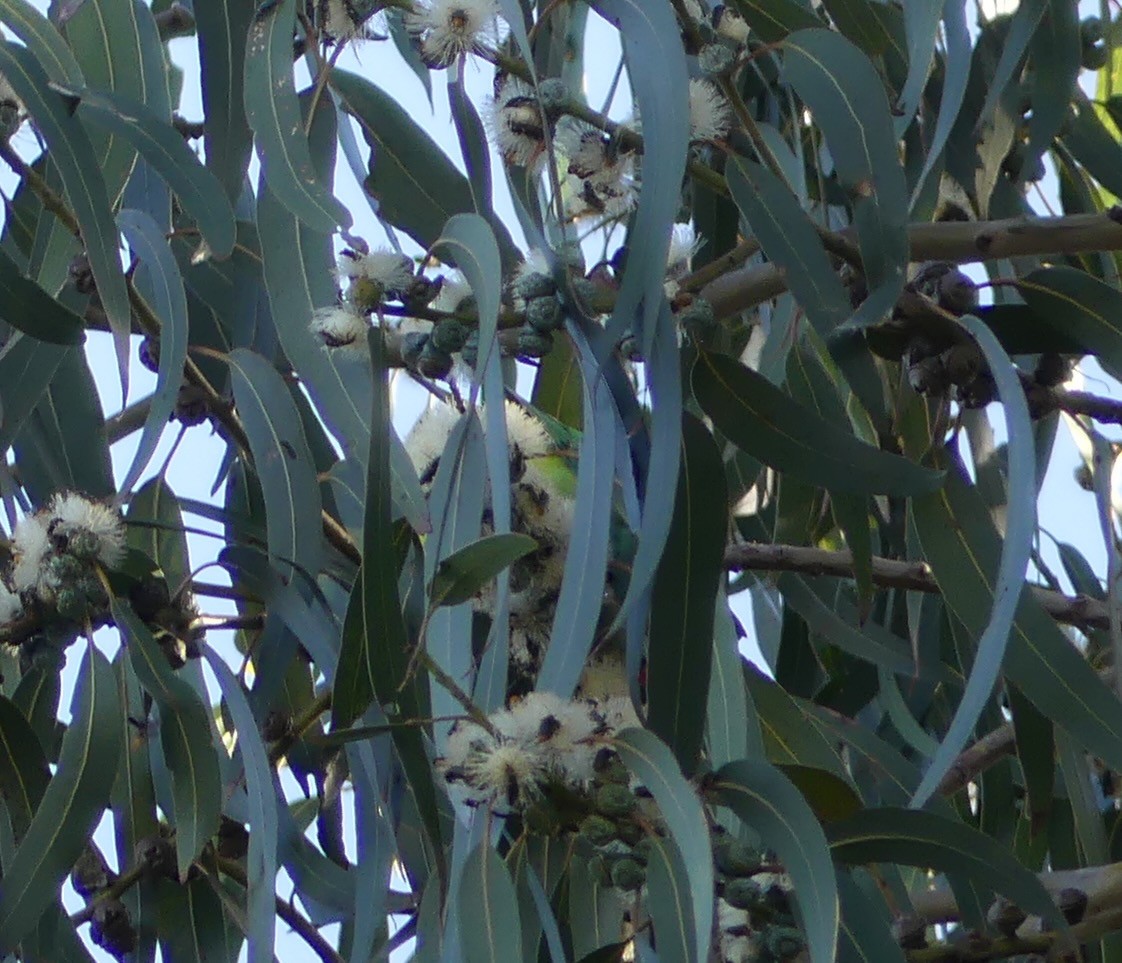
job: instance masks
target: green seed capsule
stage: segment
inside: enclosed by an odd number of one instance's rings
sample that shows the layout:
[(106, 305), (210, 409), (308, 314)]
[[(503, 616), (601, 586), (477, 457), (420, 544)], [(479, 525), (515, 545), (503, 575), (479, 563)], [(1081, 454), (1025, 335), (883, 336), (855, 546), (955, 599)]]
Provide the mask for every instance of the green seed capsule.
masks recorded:
[(708, 302), (698, 298), (678, 312), (677, 319), (684, 333), (695, 343), (705, 344), (711, 341), (719, 329), (712, 307)]
[(421, 354), (417, 364), (417, 371), (424, 377), (436, 380), (441, 380), (447, 378), (451, 371), (453, 363), (452, 356), (436, 347), (430, 338)]
[(601, 813), (610, 817), (620, 817), (629, 815), (634, 809), (636, 805), (636, 800), (632, 791), (626, 786), (614, 783), (603, 786), (595, 793), (595, 807)]
[(723, 838), (714, 846), (714, 857), (716, 868), (723, 874), (730, 877), (747, 877), (759, 871), (761, 864), (760, 854), (756, 850), (737, 839)]
[(538, 96), (542, 108), (548, 112), (559, 112), (571, 102), (572, 98), (567, 84), (559, 78), (548, 78), (540, 81), (538, 87)]
[(534, 272), (523, 276), (513, 283), (512, 290), (515, 296), (528, 300), (555, 295), (556, 285), (552, 277), (544, 273)]
[(430, 336), (430, 342), (437, 349), (447, 354), (451, 354), (460, 351), (466, 342), (471, 329), (460, 321), (452, 319), (445, 319), (436, 324)]
[(519, 331), (518, 344), (518, 353), (522, 356), (529, 358), (542, 358), (549, 354), (553, 346), (553, 336), (547, 332), (539, 332), (530, 327), (526, 326)]
[(804, 941), (800, 932), (792, 927), (778, 926), (771, 926), (765, 932), (765, 947), (777, 960), (787, 960), (793, 957), (803, 949)]
[(561, 327), (564, 321), (561, 307), (556, 298), (551, 296), (534, 298), (527, 302), (526, 311), (527, 324), (539, 333), (551, 333)]
[(597, 847), (604, 846), (614, 841), (617, 837), (616, 827), (611, 821), (602, 816), (594, 814), (587, 817), (581, 825), (580, 833), (588, 842)]
[(637, 890), (646, 883), (646, 872), (643, 866), (634, 859), (625, 858), (617, 861), (611, 866), (611, 883), (617, 888), (627, 890)]
[(749, 879), (743, 878), (729, 880), (725, 885), (722, 897), (730, 906), (739, 909), (748, 910), (760, 905), (763, 901), (764, 895), (759, 885)]

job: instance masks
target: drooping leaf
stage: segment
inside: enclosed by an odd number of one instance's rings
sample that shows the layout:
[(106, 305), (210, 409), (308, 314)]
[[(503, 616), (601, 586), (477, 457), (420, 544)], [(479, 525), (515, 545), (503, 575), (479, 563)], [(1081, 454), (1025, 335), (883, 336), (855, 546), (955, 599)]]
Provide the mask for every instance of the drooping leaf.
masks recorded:
[(182, 880), (206, 843), (218, 829), (222, 802), (222, 786), (216, 750), (213, 744), (208, 711), (191, 685), (173, 672), (160, 645), (126, 601), (115, 599), (110, 601), (113, 619), (125, 638), (131, 663), (138, 679), (158, 708), (158, 730), (163, 753), (171, 773), (178, 875)]
[(236, 226), (233, 211), (221, 188), (221, 183), (198, 159), (177, 130), (144, 104), (115, 93), (84, 89), (72, 92), (78, 100), (77, 115), (92, 126), (108, 131), (130, 143), (163, 179), (178, 198), (185, 212), (194, 220), (212, 252), (218, 259), (229, 256), (235, 242)]
[(277, 0), (259, 7), (249, 28), (244, 65), (244, 105), (246, 117), (255, 134), (262, 159), (263, 176), (277, 199), (303, 223), (313, 230), (331, 234), (337, 226), (350, 227), (351, 215), (322, 183), (314, 169), (299, 105), (296, 98), (292, 66), (292, 45), (296, 8), (296, 0)]
[(5, 253), (0, 250), (0, 319), (14, 328), (37, 340), (59, 345), (74, 345), (83, 343), (85, 339), (83, 319), (51, 296), (32, 280), (24, 276), (16, 263)]
[(647, 689), (648, 727), (669, 746), (686, 772), (692, 772), (700, 755), (708, 705), (712, 647), (707, 643), (714, 635), (714, 612), (723, 575), (723, 553), (728, 523), (727, 498), (722, 458), (715, 442), (703, 423), (686, 412), (682, 416), (681, 464), (671, 527), (653, 589), (649, 628)]
[(1016, 281), (1017, 289), (1038, 319), (1061, 330), (1088, 351), (1095, 353), (1111, 372), (1122, 372), (1122, 292), (1089, 274), (1071, 267), (1061, 265), (1036, 270)]
[[(698, 959), (694, 936), (694, 922), (683, 909), (691, 902), (689, 875), (681, 853), (673, 841), (652, 834), (649, 838), (649, 856), (646, 867), (649, 907), (657, 941), (660, 961), (665, 960), (669, 963), (687, 963)], [(603, 949), (603, 958), (615, 959), (615, 949), (611, 944)]]
[(458, 910), (461, 920), (460, 935), (463, 958), (468, 963), (521, 963), (521, 927), (515, 890), (505, 863), (485, 841), (470, 853), (464, 866), (458, 889)]
[(876, 449), (841, 431), (818, 416), (800, 406), (761, 375), (723, 355), (701, 353), (693, 370), (692, 381), (696, 400), (718, 429), (742, 450), (770, 466), (808, 482), (837, 491), (864, 494), (872, 492), (907, 496), (937, 489), (943, 476), (888, 452)]
[(1046, 8), (1033, 32), (1029, 47), (1031, 71), (1028, 75), (1032, 108), (1028, 121), (1028, 136), (1021, 179), (1026, 179), (1040, 157), (1050, 146), (1054, 137), (1065, 124), (1071, 109), (1072, 92), (1081, 68), (1082, 48), (1078, 7), (1062, 0), (1047, 0)]
[(27, 47), (52, 81), (70, 86), (80, 86), (83, 82), (82, 72), (73, 54), (51, 21), (26, 0), (0, 0), (0, 19)]
[(1032, 426), (1023, 387), (1015, 369), (993, 334), (977, 318), (967, 315), (960, 320), (981, 347), (1004, 407), (1008, 430), (1008, 507), (1006, 531), (993, 590), (994, 604), (985, 629), (979, 638), (966, 688), (952, 720), (913, 800), (913, 807), (920, 808), (925, 804), (966, 745), (999, 677), (1007, 643), (1024, 585), (1036, 529), (1035, 449)]
[(159, 361), (156, 386), (133, 461), (121, 484), (121, 491), (130, 491), (153, 455), (163, 431), (175, 410), (187, 355), (188, 327), (187, 301), (178, 267), (158, 225), (145, 213), (127, 209), (118, 216), (118, 224), (142, 266), (143, 279), (154, 300), (152, 307), (161, 323), (159, 341)]
[(767, 840), (767, 846), (776, 851), (791, 877), (812, 963), (829, 963), (834, 960), (837, 938), (839, 910), (837, 890), (826, 837), (819, 822), (803, 797), (791, 782), (772, 766), (764, 761), (741, 760), (728, 763), (715, 774), (714, 787), (722, 804), (732, 809), (743, 822)]
[(272, 961), (276, 913), (274, 890), (277, 865), (278, 827), (275, 809), (276, 797), (273, 786), (274, 776), (260, 731), (240, 683), (220, 656), (209, 646), (204, 649), (204, 655), (216, 677), (238, 734), (238, 743), (245, 769), (246, 793), (250, 811), (247, 865), (247, 903), (249, 962)]
[(70, 112), (65, 98), (52, 90), (42, 68), (27, 49), (5, 42), (0, 47), (0, 70), (35, 119), (38, 131), (48, 146), (77, 220), (101, 301), (112, 329), (123, 396), (128, 392), (128, 335), (131, 325), (128, 296), (119, 260), (116, 228), (111, 214), (105, 181), (89, 140), (79, 120)]
[(767, 168), (750, 161), (737, 158), (727, 171), (730, 193), (770, 259), (783, 270), (788, 286), (820, 336), (825, 337), (852, 314), (849, 297), (830, 261), (809, 216), (789, 189)]
[(270, 555), (284, 572), (290, 564), (307, 573), (318, 573), (324, 555), (320, 495), (313, 462), (302, 429), (298, 412), (279, 373), (261, 356), (244, 349), (238, 349), (229, 356), (234, 397), (245, 428), (257, 475), (261, 482), (265, 500)]
[(825, 827), (832, 856), (843, 863), (858, 864), (885, 861), (951, 873), (960, 873), (1008, 897), (1027, 912), (1041, 916), (1054, 927), (1065, 928), (1055, 904), (1037, 877), (1018, 862), (1001, 844), (970, 826), (947, 817), (916, 809), (907, 810), (883, 807), (866, 809), (843, 821)]
[[(636, 0), (593, 0), (590, 6), (618, 30), (631, 86), (643, 122), (642, 189), (627, 235), (628, 258), (608, 328), (610, 339), (617, 340), (630, 330), (640, 340), (644, 356), (650, 356), (663, 299), (662, 289), (672, 226), (677, 210), (690, 130), (689, 81), (685, 54), (679, 41), (677, 21), (671, 4), (641, 3)], [(658, 63), (658, 70), (645, 69), (650, 62)]]
[(228, 200), (234, 205), (242, 194), (252, 149), (253, 132), (247, 121), (243, 99), (245, 41), (254, 13), (254, 6), (237, 0), (217, 0), (200, 6), (194, 13), (199, 53), (202, 104), (206, 122), (204, 141), (207, 166), (221, 181)]
[(30, 825), (51, 777), (47, 758), (39, 739), (26, 716), (12, 700), (0, 696), (0, 785), (14, 840), (18, 844)]
[(853, 213), (869, 295), (849, 323), (859, 327), (878, 322), (893, 305), (903, 288), (909, 248), (907, 230), (908, 192), (903, 170), (898, 157), (896, 138), (882, 80), (864, 53), (839, 34), (816, 28), (792, 34), (784, 41), (784, 75), (808, 106), (825, 135), (841, 187), (853, 198)]
[[(364, 78), (344, 70), (332, 70), (331, 84), (346, 111), (358, 121), (371, 150), (369, 175), (363, 187), (378, 200), (380, 213), (393, 225), (403, 230), (422, 246), (427, 247), (437, 240), (452, 215), (474, 211), (474, 205), (470, 185), (439, 147), (394, 99)], [(504, 229), (495, 233), (505, 265), (513, 265), (519, 258), (514, 244)]]
[(445, 557), (439, 561), (430, 589), (430, 604), (435, 607), (461, 604), (468, 601), (485, 585), (516, 561), (534, 551), (538, 544), (532, 537), (518, 533), (507, 533), (486, 536)]
[(805, 6), (793, 0), (733, 0), (734, 6), (753, 30), (758, 33), (765, 43), (772, 43), (783, 40), (787, 35), (799, 30), (822, 26), (821, 21)]
[(666, 745), (650, 732), (639, 729), (628, 729), (618, 735), (613, 743), (623, 762), (652, 794), (684, 863), (685, 890), (679, 911), (687, 932), (688, 959), (698, 963), (707, 959), (712, 910), (713, 868), (704, 815), (698, 796), (682, 775), (678, 763)]
[(164, 479), (157, 477), (149, 480), (136, 491), (130, 500), (127, 514), (129, 546), (143, 552), (156, 563), (166, 579), (170, 592), (176, 592), (183, 586), (190, 573), (190, 566), (184, 522), (179, 500)]
[(122, 734), (120, 709), (115, 681), (108, 661), (91, 644), (84, 654), (72, 705), (72, 720), (63, 739), (57, 772), (43, 791), (25, 835), (7, 865), (0, 886), (0, 952), (9, 953), (21, 939), (33, 929), (42, 913), (53, 903), (64, 878), (84, 848), (108, 800), (119, 758)]

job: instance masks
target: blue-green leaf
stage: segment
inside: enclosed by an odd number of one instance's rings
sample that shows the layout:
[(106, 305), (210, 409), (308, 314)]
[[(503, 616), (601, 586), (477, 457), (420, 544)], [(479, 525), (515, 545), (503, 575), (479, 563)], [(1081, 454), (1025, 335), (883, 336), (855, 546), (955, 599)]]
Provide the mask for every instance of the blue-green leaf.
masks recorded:
[(884, 862), (908, 865), (962, 875), (1002, 893), (1027, 912), (1041, 917), (1056, 928), (1065, 929), (1066, 925), (1057, 907), (1036, 875), (1020, 864), (1002, 844), (962, 822), (922, 810), (883, 807), (866, 809), (843, 821), (829, 825), (826, 832), (833, 858), (849, 864)]
[(724, 355), (702, 353), (693, 369), (692, 383), (698, 404), (713, 421), (715, 427), (742, 450), (774, 468), (815, 485), (842, 492), (908, 495), (931, 491), (939, 487), (943, 476), (890, 453), (865, 444), (800, 405), (761, 375)]
[(673, 6), (665, 3), (645, 3), (638, 0), (593, 0), (591, 6), (619, 31), (632, 90), (643, 122), (642, 191), (627, 234), (628, 260), (607, 331), (613, 342), (629, 330), (640, 336), (644, 355), (650, 357), (659, 310), (664, 296), (662, 288), (672, 225), (678, 209), (689, 135), (688, 72)]
[(830, 261), (810, 218), (794, 195), (770, 170), (753, 162), (736, 158), (727, 170), (729, 188), (734, 200), (769, 258), (782, 269), (789, 288), (821, 337), (825, 337), (852, 314), (849, 297)]
[(60, 345), (74, 345), (83, 343), (85, 339), (83, 319), (51, 296), (32, 280), (24, 276), (16, 263), (4, 252), (0, 250), (0, 319), (12, 327), (37, 340)]
[(821, 21), (805, 6), (795, 0), (734, 0), (733, 5), (741, 14), (752, 29), (768, 44), (783, 40), (788, 34), (799, 30), (821, 26)]
[(175, 409), (187, 355), (188, 323), (186, 296), (178, 267), (160, 229), (149, 215), (134, 210), (120, 212), (118, 223), (141, 266), (141, 271), (153, 298), (153, 309), (161, 322), (157, 383), (133, 461), (121, 484), (120, 491), (129, 492), (154, 453), (163, 431)]
[(469, 854), (463, 868), (458, 891), (459, 930), (463, 957), (467, 963), (521, 963), (521, 926), (515, 889), (505, 864), (485, 840)]
[[(685, 963), (697, 959), (693, 923), (687, 907), (690, 902), (690, 883), (687, 869), (679, 850), (672, 840), (652, 834), (647, 837), (650, 844), (648, 861), (646, 866), (649, 907), (659, 954), (658, 959), (667, 963)], [(618, 960), (618, 951), (614, 945), (608, 945), (596, 959)]]
[(648, 642), (648, 672), (647, 679), (648, 727), (670, 747), (686, 772), (692, 772), (700, 756), (709, 694), (715, 607), (723, 577), (723, 555), (728, 525), (728, 509), (724, 465), (716, 441), (700, 421), (688, 413), (682, 413), (681, 465), (671, 527), (653, 587)]
[(458, 605), (468, 601), (488, 583), (517, 560), (534, 551), (539, 544), (532, 538), (524, 534), (507, 532), (483, 537), (446, 556), (438, 562), (430, 588), (430, 606)]
[(979, 639), (967, 685), (952, 721), (913, 798), (912, 806), (919, 809), (927, 802), (968, 741), (999, 677), (1007, 643), (1025, 582), (1036, 529), (1035, 449), (1033, 431), (1023, 388), (1015, 369), (993, 334), (976, 318), (966, 315), (960, 321), (973, 336), (984, 354), (1005, 410), (1009, 435), (1008, 500), (1007, 526), (993, 592), (994, 602), (987, 625)]
[(52, 81), (70, 86), (80, 86), (84, 83), (81, 69), (71, 51), (51, 21), (25, 0), (0, 0), (0, 21), (26, 45)]
[(220, 180), (202, 165), (181, 134), (144, 104), (110, 92), (82, 89), (73, 93), (78, 99), (77, 114), (85, 121), (123, 138), (137, 150), (175, 193), (187, 215), (194, 219), (203, 237), (216, 257), (225, 259), (232, 251), (236, 234), (236, 225), (232, 208), (222, 191)]
[(826, 837), (817, 819), (800, 792), (782, 773), (764, 761), (741, 760), (728, 763), (715, 774), (714, 787), (722, 804), (733, 810), (742, 821), (764, 839), (768, 848), (776, 851), (792, 881), (812, 963), (832, 963), (836, 949), (839, 911), (836, 883)]
[(816, 124), (824, 131), (841, 187), (853, 197), (853, 214), (870, 295), (848, 323), (860, 327), (880, 321), (903, 290), (909, 249), (907, 232), (908, 192), (883, 82), (866, 55), (842, 36), (829, 30), (813, 29), (791, 34), (784, 42), (784, 74), (813, 113)]
[(213, 744), (209, 712), (189, 683), (174, 673), (157, 641), (125, 600), (113, 599), (111, 605), (113, 619), (126, 641), (131, 663), (138, 679), (158, 707), (158, 729), (162, 748), (171, 773), (178, 874), (182, 880), (208, 840), (218, 830), (222, 801), (222, 786), (216, 750)]
[(1053, 139), (1065, 123), (1071, 111), (1072, 90), (1079, 74), (1082, 48), (1078, 5), (1066, 0), (1048, 0), (1047, 9), (1033, 32), (1030, 48), (1031, 71), (1028, 75), (1032, 108), (1028, 121), (1028, 140), (1020, 180), (1032, 171), (1041, 155), (1051, 146)]
[(252, 148), (253, 133), (246, 118), (243, 100), (245, 41), (254, 13), (254, 5), (233, 0), (214, 0), (200, 5), (194, 12), (198, 45), (203, 112), (206, 119), (204, 142), (207, 167), (219, 177), (229, 201), (236, 204), (243, 191)]
[(204, 655), (217, 679), (238, 735), (238, 743), (245, 769), (246, 795), (250, 812), (247, 866), (247, 901), (249, 962), (272, 962), (276, 913), (274, 890), (277, 864), (278, 827), (272, 767), (258, 726), (240, 683), (220, 656), (211, 647), (204, 647)]
[(118, 254), (117, 233), (110, 210), (105, 181), (89, 140), (80, 122), (68, 108), (65, 98), (52, 90), (42, 68), (27, 49), (11, 43), (0, 43), (0, 70), (34, 117), (39, 133), (47, 144), (79, 225), (100, 298), (112, 329), (123, 395), (127, 395), (129, 340), (131, 318), (128, 296)]
[(41, 914), (53, 903), (63, 880), (83, 850), (109, 798), (121, 751), (122, 721), (113, 672), (107, 660), (90, 643), (83, 657), (72, 705), (72, 718), (62, 742), (57, 772), (46, 787), (25, 835), (8, 864), (0, 888), (0, 952), (8, 954), (35, 926)]
[(895, 129), (902, 134), (910, 124), (920, 103), (936, 45), (938, 27), (942, 10), (938, 4), (929, 0), (904, 3), (904, 25), (908, 51), (908, 74), (897, 107), (899, 114), (895, 119)]
[(305, 439), (298, 412), (279, 373), (263, 357), (245, 349), (236, 349), (229, 357), (234, 397), (242, 419), (264, 495), (270, 555), (283, 572), (290, 564), (312, 575), (319, 572), (323, 557), (323, 542), (320, 495), (314, 464)]
[(698, 963), (707, 959), (713, 903), (713, 866), (704, 811), (695, 791), (683, 776), (671, 752), (654, 734), (642, 729), (627, 729), (612, 742), (623, 762), (651, 793), (667, 825), (684, 863), (689, 892), (683, 896), (688, 903), (680, 906), (685, 927), (689, 930), (689, 958)]
[(255, 133), (262, 160), (263, 175), (271, 190), (284, 206), (311, 229), (326, 233), (332, 233), (337, 226), (350, 227), (351, 215), (320, 181), (314, 168), (293, 81), (292, 48), (296, 0), (277, 0), (260, 6), (249, 29), (246, 50), (244, 80), (244, 105), (247, 119)]

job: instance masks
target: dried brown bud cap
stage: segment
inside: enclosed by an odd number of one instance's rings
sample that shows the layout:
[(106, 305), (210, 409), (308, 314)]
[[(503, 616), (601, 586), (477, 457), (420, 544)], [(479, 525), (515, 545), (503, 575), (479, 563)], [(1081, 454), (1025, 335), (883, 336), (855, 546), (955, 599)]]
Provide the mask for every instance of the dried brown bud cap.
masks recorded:
[(1058, 907), (1069, 925), (1075, 925), (1081, 921), (1086, 912), (1089, 900), (1088, 895), (1083, 891), (1073, 887), (1061, 889), (1056, 899)]

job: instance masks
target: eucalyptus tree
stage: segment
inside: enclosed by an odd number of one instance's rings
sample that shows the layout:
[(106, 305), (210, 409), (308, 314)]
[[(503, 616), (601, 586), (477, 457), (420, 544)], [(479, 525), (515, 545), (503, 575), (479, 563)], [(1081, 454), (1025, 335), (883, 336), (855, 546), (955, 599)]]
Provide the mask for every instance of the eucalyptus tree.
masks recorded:
[[(1122, 33), (1069, 0), (1024, 0), (1012, 14), (988, 18), (962, 0), (732, 0), (263, 0), (0, 3), (0, 158), (7, 170), (0, 258), (0, 641), (0, 955), (22, 960), (382, 960), (938, 960), (1118, 958), (1122, 918), (1117, 805), (1122, 757), (1120, 548), (1113, 487), (1122, 363)], [(87, 357), (87, 331), (116, 357), (107, 415)], [(447, 100), (451, 142), (404, 95), (408, 86)], [(1039, 494), (1056, 469), (1071, 497), (1059, 512)], [(210, 482), (209, 500), (176, 495), (177, 477)]]

